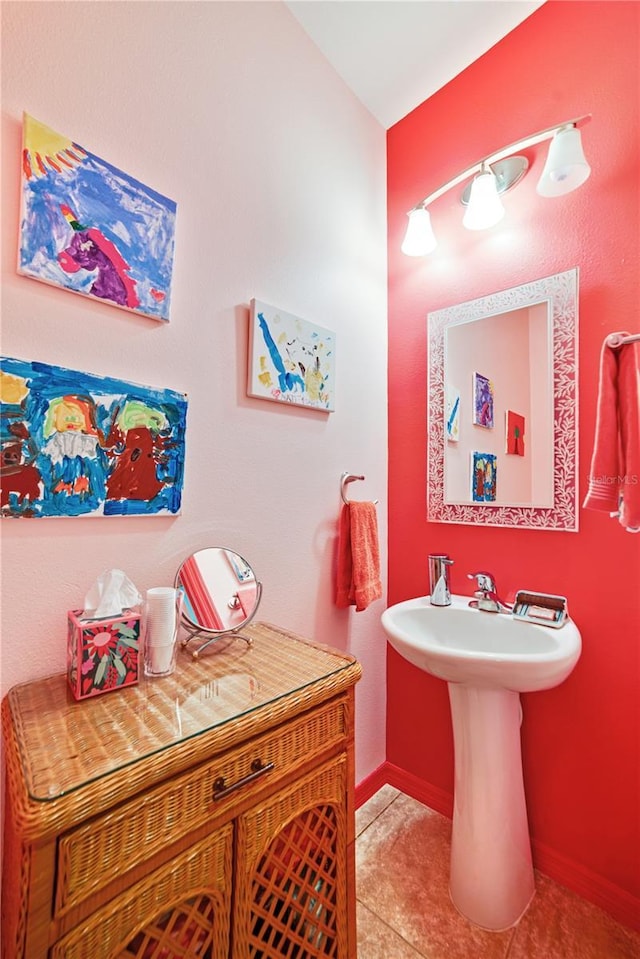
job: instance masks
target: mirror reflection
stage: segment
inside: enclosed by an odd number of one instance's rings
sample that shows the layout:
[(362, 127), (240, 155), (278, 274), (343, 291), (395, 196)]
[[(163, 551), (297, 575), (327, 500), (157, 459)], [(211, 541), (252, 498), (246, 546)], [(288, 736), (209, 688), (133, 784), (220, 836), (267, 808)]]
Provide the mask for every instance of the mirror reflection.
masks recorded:
[(175, 585), (183, 590), (184, 598), (182, 618), (183, 625), (190, 635), (181, 645), (186, 646), (193, 638), (200, 635), (212, 638), (193, 653), (194, 657), (212, 640), (222, 635), (237, 634), (252, 620), (257, 611), (261, 596), (262, 586), (249, 563), (239, 553), (224, 547), (208, 547), (192, 553), (181, 565), (176, 576)]
[(543, 302), (482, 318), (452, 324), (445, 331), (444, 385), (447, 397), (444, 462), (444, 503), (493, 502), (497, 505), (553, 506), (553, 399), (549, 303)]
[(428, 520), (439, 522), (570, 530), (578, 529), (577, 438), (577, 324), (578, 270), (574, 269), (428, 314)]

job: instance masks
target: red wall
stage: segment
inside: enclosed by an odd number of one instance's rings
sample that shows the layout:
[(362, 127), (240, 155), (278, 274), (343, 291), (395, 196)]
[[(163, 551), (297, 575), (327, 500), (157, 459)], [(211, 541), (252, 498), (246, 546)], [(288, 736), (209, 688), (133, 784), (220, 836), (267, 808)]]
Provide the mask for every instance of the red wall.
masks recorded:
[[(572, 676), (557, 689), (523, 696), (523, 760), (531, 832), (538, 864), (548, 872), (631, 921), (640, 893), (640, 732), (640, 540), (604, 514), (581, 510), (579, 533), (486, 528), (426, 522), (426, 313), (572, 267), (579, 266), (579, 406), (580, 496), (585, 496), (593, 441), (600, 347), (608, 331), (640, 329), (638, 67), (640, 4), (627, 2), (557, 2), (550, 0), (514, 32), (388, 132), (389, 323), (389, 604), (424, 593), (428, 590), (427, 554), (442, 549), (455, 559), (451, 580), (456, 593), (471, 593), (465, 573), (483, 566), (493, 571), (503, 596), (523, 587), (564, 594), (583, 637), (583, 654)], [(592, 120), (583, 130), (583, 145), (592, 169), (591, 178), (577, 191), (552, 201), (535, 193), (548, 144), (526, 151), (532, 168), (522, 182), (504, 197), (506, 218), (491, 230), (476, 234), (463, 229), (457, 189), (432, 206), (432, 220), (440, 245), (428, 258), (412, 259), (399, 252), (409, 209), (461, 169), (508, 143), (560, 121), (591, 112)], [(414, 669), (389, 648), (387, 757), (427, 794), (453, 793), (452, 739), (446, 685)]]

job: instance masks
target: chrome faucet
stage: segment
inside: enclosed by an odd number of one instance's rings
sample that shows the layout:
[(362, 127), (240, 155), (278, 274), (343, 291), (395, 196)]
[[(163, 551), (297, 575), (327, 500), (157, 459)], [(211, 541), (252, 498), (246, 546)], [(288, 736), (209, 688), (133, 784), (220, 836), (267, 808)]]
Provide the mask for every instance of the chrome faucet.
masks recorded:
[(430, 601), (433, 606), (446, 606), (451, 605), (451, 596), (449, 580), (449, 567), (454, 561), (446, 554), (430, 554), (428, 558), (429, 562)]
[(476, 598), (469, 602), (469, 606), (483, 611), (499, 613), (502, 612), (511, 612), (512, 607), (500, 599), (497, 593), (497, 589), (493, 575), (489, 572), (479, 572), (466, 574), (470, 580), (476, 579), (477, 588), (474, 594)]

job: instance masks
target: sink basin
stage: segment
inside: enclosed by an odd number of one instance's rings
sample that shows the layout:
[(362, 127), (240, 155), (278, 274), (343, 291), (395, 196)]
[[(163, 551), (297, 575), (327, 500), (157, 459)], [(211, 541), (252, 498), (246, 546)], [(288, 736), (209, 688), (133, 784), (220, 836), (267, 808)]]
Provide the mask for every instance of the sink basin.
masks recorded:
[(519, 693), (553, 688), (567, 678), (581, 654), (580, 630), (569, 620), (559, 630), (515, 620), (508, 614), (488, 613), (469, 606), (469, 597), (454, 595), (450, 607), (432, 606), (427, 596), (393, 605), (382, 613), (382, 624), (392, 646), (409, 662), (448, 683), (453, 733), (455, 761), (454, 804), (451, 850), (450, 897), (460, 913), (481, 927), (496, 931), (511, 928), (528, 908), (535, 889), (522, 769), (520, 730), (522, 715)]
[(426, 596), (395, 604), (382, 613), (382, 624), (392, 646), (408, 661), (435, 676), (448, 682), (477, 686), (508, 689), (517, 692), (529, 692), (554, 687), (565, 680), (579, 659), (581, 648), (580, 632), (571, 620), (559, 629), (514, 620), (510, 615), (490, 613), (469, 607), (469, 597), (453, 595), (451, 607), (432, 606)]

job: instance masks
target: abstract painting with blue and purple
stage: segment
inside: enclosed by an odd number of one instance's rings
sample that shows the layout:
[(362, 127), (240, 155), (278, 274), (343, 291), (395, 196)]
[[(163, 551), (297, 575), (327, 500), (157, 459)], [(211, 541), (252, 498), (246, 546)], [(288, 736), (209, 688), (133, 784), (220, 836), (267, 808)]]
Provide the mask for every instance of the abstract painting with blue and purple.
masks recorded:
[(493, 386), (491, 380), (479, 373), (473, 372), (473, 424), (479, 426), (489, 429), (493, 429), (494, 425), (494, 395)]
[(18, 272), (25, 275), (158, 320), (169, 321), (174, 248), (176, 204), (25, 113), (23, 127), (21, 218)]

